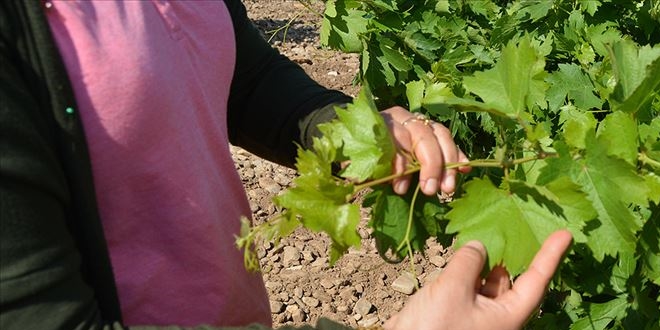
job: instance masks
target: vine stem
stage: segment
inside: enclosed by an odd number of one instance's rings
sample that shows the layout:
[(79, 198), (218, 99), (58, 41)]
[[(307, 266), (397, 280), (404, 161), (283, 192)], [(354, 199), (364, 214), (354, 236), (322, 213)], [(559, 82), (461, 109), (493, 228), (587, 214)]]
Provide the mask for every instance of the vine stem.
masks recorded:
[(660, 161), (658, 161), (650, 157), (645, 153), (640, 153), (638, 157), (638, 158), (642, 163), (650, 165), (657, 168), (660, 168)]
[[(508, 168), (517, 165), (550, 157), (556, 157), (556, 154), (552, 153), (544, 153), (536, 155), (508, 161), (500, 161), (492, 159), (479, 159), (466, 162), (445, 163), (445, 169), (451, 169), (463, 167), (487, 167)], [(402, 177), (416, 173), (420, 171), (421, 165), (416, 164), (409, 167), (406, 171), (363, 183), (355, 186), (353, 194), (354, 194), (364, 189), (391, 181), (394, 179)]]
[(399, 251), (406, 245), (408, 257), (410, 261), (411, 272), (415, 273), (414, 263), (414, 259), (413, 250), (411, 245), (411, 241), (410, 237), (412, 229), (412, 225), (414, 221), (414, 207), (421, 187), (419, 183), (418, 183), (414, 192), (411, 202), (409, 210), (407, 226), (405, 235), (403, 240), (397, 248), (396, 251)]

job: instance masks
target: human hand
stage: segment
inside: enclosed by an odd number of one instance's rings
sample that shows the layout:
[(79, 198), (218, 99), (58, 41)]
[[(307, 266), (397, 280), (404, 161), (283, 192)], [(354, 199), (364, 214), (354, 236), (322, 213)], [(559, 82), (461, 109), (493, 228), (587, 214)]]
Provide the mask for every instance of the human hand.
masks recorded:
[(571, 243), (571, 234), (566, 230), (560, 230), (548, 237), (530, 265), (529, 269), (517, 278), (512, 287), (507, 271), (501, 267), (494, 268), (484, 281), (478, 277), (486, 259), (486, 252), (483, 245), (476, 241), (469, 242), (456, 252), (451, 261), (436, 280), (416, 293), (407, 303), (403, 310), (386, 322), (385, 329), (389, 330), (408, 329), (450, 329), (454, 330), (467, 329), (473, 330), (486, 329), (520, 329), (539, 305), (545, 290), (565, 252)]
[[(446, 193), (452, 193), (456, 185), (456, 176), (457, 170), (464, 173), (469, 171), (470, 167), (460, 167), (456, 169), (444, 169), (446, 163), (465, 162), (469, 160), (456, 145), (448, 128), (441, 124), (421, 117), (397, 106), (385, 110), (381, 112), (394, 138), (399, 150), (394, 158), (393, 169), (394, 174), (403, 174), (407, 168), (409, 161), (408, 156), (412, 154), (421, 166), (419, 175), (422, 192), (427, 195), (434, 195), (440, 190)], [(411, 176), (404, 176), (393, 180), (394, 191), (399, 194), (404, 194), (410, 186)]]

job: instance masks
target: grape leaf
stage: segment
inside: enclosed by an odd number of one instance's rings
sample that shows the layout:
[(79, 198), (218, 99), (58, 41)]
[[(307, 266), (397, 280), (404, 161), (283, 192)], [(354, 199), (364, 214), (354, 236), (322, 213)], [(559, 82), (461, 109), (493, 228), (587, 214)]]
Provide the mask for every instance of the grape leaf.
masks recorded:
[[(612, 45), (610, 53), (613, 68), (613, 72), (617, 80), (617, 83), (613, 94), (614, 100), (621, 104), (619, 109), (629, 112), (635, 112), (652, 100), (651, 96), (658, 92), (660, 87), (660, 47), (638, 47), (631, 41), (621, 41)], [(632, 97), (631, 101), (626, 102), (629, 97)]]
[(562, 128), (567, 144), (578, 149), (586, 149), (586, 136), (596, 129), (597, 122), (592, 113), (578, 110), (573, 107), (564, 107), (560, 114), (560, 123), (563, 123)]
[(637, 129), (637, 124), (630, 114), (621, 112), (615, 112), (608, 115), (600, 122), (597, 133), (597, 137), (602, 145), (606, 146), (609, 155), (621, 158), (632, 165), (636, 165), (638, 152), (639, 136)]
[(638, 243), (638, 250), (640, 253), (643, 270), (651, 281), (660, 286), (660, 206), (656, 205), (652, 211), (651, 216), (644, 226), (640, 234), (640, 239)]
[(527, 267), (547, 236), (554, 231), (560, 228), (567, 227), (566, 223), (560, 216), (562, 209), (556, 202), (547, 199), (536, 187), (519, 182), (511, 186), (509, 191), (497, 188), (487, 179), (475, 179), (465, 184), (466, 196), (451, 203), (452, 210), (445, 216), (450, 220), (447, 228), (447, 232), (458, 233), (456, 245), (460, 246), (471, 240), (481, 240), (487, 248), (489, 268), (499, 264), (504, 264), (512, 276), (519, 274)]
[(587, 141), (585, 158), (575, 159), (569, 154), (561, 152), (559, 158), (549, 159), (539, 178), (539, 185), (562, 175), (569, 175), (573, 181), (580, 185), (583, 191), (587, 193), (588, 197), (598, 214), (598, 218), (588, 222), (585, 232), (589, 238), (588, 244), (598, 261), (602, 261), (605, 255), (616, 256), (619, 251), (629, 252), (634, 248), (635, 234), (641, 227), (639, 220), (628, 207), (628, 203), (644, 206), (647, 202), (648, 189), (642, 177), (638, 176), (634, 166), (620, 159), (608, 156), (606, 147), (598, 143), (592, 135)]
[(501, 58), (492, 69), (481, 72), (476, 72), (473, 76), (464, 78), (464, 85), (466, 90), (482, 98), (484, 108), (493, 108), (510, 117), (519, 118), (526, 107), (531, 107), (539, 101), (530, 96), (535, 95), (543, 95), (547, 85), (543, 80), (545, 73), (544, 69), (545, 61), (531, 45), (529, 38), (522, 38), (517, 45), (511, 41), (502, 51)]
[(440, 204), (437, 197), (418, 194), (413, 210), (412, 221), (408, 232), (408, 220), (414, 193), (411, 188), (405, 195), (399, 195), (393, 192), (391, 185), (379, 185), (373, 189), (365, 199), (364, 205), (371, 208), (372, 219), (369, 225), (374, 229), (373, 235), (376, 240), (376, 246), (379, 252), (383, 256), (390, 252), (402, 259), (409, 254), (408, 246), (404, 242), (408, 240), (413, 251), (422, 251), (429, 237), (438, 237), (438, 241), (445, 245), (451, 245), (450, 235), (443, 235), (446, 222), (443, 217), (448, 208), (446, 204)]
[(660, 57), (647, 67), (647, 74), (646, 76), (630, 96), (628, 96), (624, 102), (618, 108), (622, 109), (623, 111), (636, 113), (650, 105), (654, 98), (656, 98), (660, 92)]
[(649, 200), (657, 204), (660, 204), (660, 176), (652, 172), (645, 175), (644, 178), (649, 188)]
[(352, 184), (346, 183), (341, 184), (332, 177), (331, 166), (334, 160), (333, 145), (326, 137), (314, 140), (314, 151), (299, 149), (296, 166), (300, 175), (294, 181), (294, 186), (288, 189), (280, 195), (273, 198), (274, 204), (286, 209), (281, 216), (286, 218), (286, 221), (299, 221), (306, 227), (314, 231), (321, 231), (327, 233), (332, 240), (330, 263), (334, 263), (350, 246), (359, 246), (361, 240), (356, 229), (361, 217), (359, 207), (353, 204), (348, 204), (347, 200), (351, 195), (354, 189)]
[(594, 15), (598, 9), (602, 4), (601, 1), (597, 0), (578, 0), (581, 10), (586, 12), (590, 14), (588, 15), (594, 16)]
[(570, 330), (599, 330), (606, 329), (611, 322), (615, 320), (620, 320), (625, 315), (625, 311), (632, 305), (627, 301), (627, 297), (623, 295), (604, 303), (584, 303), (583, 307), (586, 312), (587, 316), (583, 317), (572, 324)]
[(391, 163), (395, 153), (395, 146), (382, 116), (378, 113), (369, 89), (364, 87), (354, 102), (343, 109), (337, 107), (336, 111), (339, 119), (331, 123), (319, 125), (320, 132), (331, 138), (334, 145), (341, 147), (340, 151), (345, 159), (350, 159), (349, 165), (340, 173), (342, 177), (356, 180), (360, 182), (370, 178), (379, 178), (392, 174)]
[(360, 6), (359, 1), (353, 0), (332, 0), (326, 2), (326, 7), (320, 33), (320, 40), (322, 44), (348, 52), (359, 52), (363, 49), (363, 45), (360, 36), (367, 31), (368, 18), (365, 18), (366, 12), (356, 9)]
[(554, 5), (552, 1), (542, 0), (529, 0), (521, 3), (522, 7), (518, 13), (523, 16), (529, 15), (529, 19), (533, 22), (535, 22), (547, 15)]
[(600, 108), (604, 102), (594, 94), (594, 85), (588, 77), (577, 64), (559, 64), (559, 70), (551, 74), (546, 80), (550, 86), (547, 92), (547, 97), (550, 104), (550, 109), (555, 110), (564, 104), (566, 97), (573, 100), (578, 108), (586, 110), (594, 108)]

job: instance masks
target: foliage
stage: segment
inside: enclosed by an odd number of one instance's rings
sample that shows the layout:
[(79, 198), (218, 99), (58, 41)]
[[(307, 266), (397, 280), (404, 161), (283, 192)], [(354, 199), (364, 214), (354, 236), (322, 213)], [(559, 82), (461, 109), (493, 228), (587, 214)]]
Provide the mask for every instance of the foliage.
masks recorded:
[[(360, 54), (361, 64), (358, 80), (368, 85), (352, 106), (338, 112), (338, 119), (322, 128), (324, 136), (315, 141), (313, 150), (299, 150), (298, 164), (300, 175), (293, 187), (274, 200), (285, 211), (281, 217), (245, 233), (240, 242), (247, 247), (254, 239), (277, 239), (299, 225), (328, 233), (333, 241), (331, 258), (333, 262), (349, 247), (360, 245), (355, 228), (361, 216), (352, 200), (363, 188), (372, 188), (364, 204), (371, 207), (371, 225), (380, 253), (401, 259), (423, 249), (427, 238), (434, 236), (449, 246), (455, 236), (458, 247), (473, 238), (483, 241), (489, 252), (488, 268), (503, 263), (514, 277), (523, 271), (549, 232), (566, 227), (574, 234), (575, 244), (556, 278), (538, 316), (530, 321), (528, 328), (608, 329), (660, 329), (660, 56), (660, 2), (655, 0), (519, 0), (515, 1), (419, 0), (328, 0), (321, 37), (325, 46)], [(449, 204), (418, 194), (418, 188), (398, 197), (385, 182), (392, 180), (389, 165), (395, 148), (376, 110), (397, 103), (446, 123), (473, 160), (467, 164), (447, 164), (449, 168), (468, 164), (474, 167)], [(333, 172), (333, 163), (350, 164), (338, 173)], [(415, 163), (407, 173), (414, 173), (420, 169)]]

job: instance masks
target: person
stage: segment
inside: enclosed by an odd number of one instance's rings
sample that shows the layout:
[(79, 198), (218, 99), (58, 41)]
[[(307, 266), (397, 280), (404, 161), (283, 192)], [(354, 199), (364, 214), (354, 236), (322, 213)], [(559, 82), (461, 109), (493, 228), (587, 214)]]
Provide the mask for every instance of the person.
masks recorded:
[[(143, 326), (263, 328), (271, 325), (267, 296), (261, 277), (243, 269), (242, 253), (234, 247), (234, 235), (238, 233), (240, 215), (249, 216), (250, 208), (228, 150), (229, 141), (267, 159), (290, 166), (295, 158), (296, 143), (306, 148), (317, 133), (316, 125), (334, 118), (333, 107), (352, 101), (347, 95), (323, 88), (307, 76), (301, 68), (271, 48), (251, 24), (240, 0), (208, 1), (35, 1), (9, 0), (0, 2), (0, 131), (2, 135), (0, 198), (1, 241), (0, 246), (0, 328), (5, 329), (114, 329)], [(401, 152), (394, 160), (394, 172), (401, 173), (407, 164), (403, 153), (413, 153), (422, 165), (420, 180), (424, 194), (454, 190), (456, 170), (442, 171), (443, 163), (467, 161), (443, 125), (419, 120), (400, 106), (382, 112)], [(526, 314), (538, 300), (567, 243), (566, 234), (551, 239), (532, 266), (542, 275), (521, 277), (513, 288), (499, 286), (496, 292), (513, 292), (525, 297), (524, 304), (501, 301), (504, 307), (516, 308), (516, 314)], [(419, 291), (409, 302), (431, 312), (450, 294), (469, 299), (474, 292), (443, 290), (461, 278), (449, 270), (431, 289)], [(483, 255), (481, 248), (472, 245), (460, 250), (449, 267), (478, 267), (478, 258), (470, 257), (475, 251)], [(386, 326), (403, 330), (413, 323), (408, 306)], [(410, 177), (393, 181), (395, 192), (404, 193), (410, 185)], [(477, 306), (466, 306), (460, 312), (478, 315)], [(485, 295), (499, 301), (512, 294)], [(509, 315), (502, 311), (490, 311), (489, 317)], [(438, 327), (451, 325), (433, 321), (427, 325)], [(520, 293), (518, 287), (535, 290)], [(504, 281), (501, 271), (494, 279)]]

